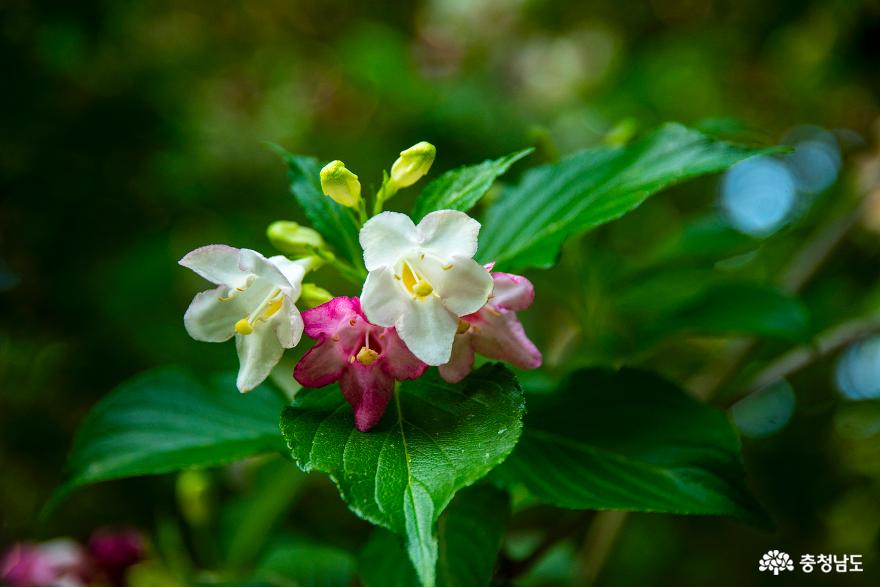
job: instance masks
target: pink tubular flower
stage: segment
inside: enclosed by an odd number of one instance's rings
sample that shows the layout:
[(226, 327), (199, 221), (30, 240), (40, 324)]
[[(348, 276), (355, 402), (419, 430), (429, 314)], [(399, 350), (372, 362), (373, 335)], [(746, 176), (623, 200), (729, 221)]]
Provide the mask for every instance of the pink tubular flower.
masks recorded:
[(0, 560), (0, 583), (13, 587), (84, 587), (92, 573), (90, 562), (86, 553), (77, 543), (68, 539), (56, 539), (42, 544), (19, 543), (10, 548)]
[(306, 335), (319, 341), (295, 366), (294, 378), (305, 387), (317, 388), (338, 381), (346, 399), (354, 409), (356, 426), (363, 433), (380, 421), (392, 394), (395, 380), (417, 379), (428, 367), (410, 352), (393, 328), (385, 328), (369, 323), (362, 312), (359, 297), (337, 297), (325, 303), (302, 313)]
[[(538, 368), (542, 362), (542, 355), (526, 335), (515, 313), (529, 307), (534, 299), (534, 287), (525, 277), (501, 272), (493, 272), (494, 289), (486, 305), (475, 313), (462, 317), (453, 345), (450, 361), (439, 367), (440, 374), (446, 382), (455, 383), (466, 377), (473, 367), (475, 352), (492, 359), (501, 360), (523, 369)], [(486, 269), (491, 269), (491, 263)]]
[(88, 543), (88, 549), (95, 563), (104, 573), (112, 585), (117, 586), (125, 585), (125, 574), (129, 568), (143, 559), (145, 555), (145, 546), (143, 537), (138, 531), (130, 529), (117, 530), (103, 529), (97, 529), (90, 537)]

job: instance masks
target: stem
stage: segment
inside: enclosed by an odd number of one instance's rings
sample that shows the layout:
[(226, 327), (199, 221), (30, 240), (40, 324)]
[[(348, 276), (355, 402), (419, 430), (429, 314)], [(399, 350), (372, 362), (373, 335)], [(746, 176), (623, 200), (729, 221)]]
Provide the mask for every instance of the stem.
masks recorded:
[(368, 220), (368, 216), (367, 216), (365, 200), (362, 197), (358, 202), (358, 210), (357, 208), (358, 214), (359, 222), (361, 226)]
[(500, 574), (504, 578), (511, 581), (525, 575), (533, 569), (554, 546), (577, 533), (595, 512), (581, 512), (581, 514), (566, 523), (561, 523), (550, 530), (542, 540), (528, 556), (520, 560), (502, 559)]
[(741, 396), (749, 395), (799, 371), (819, 359), (826, 357), (851, 344), (862, 340), (880, 332), (880, 315), (873, 315), (844, 322), (823, 332), (817, 336), (812, 346), (804, 345), (796, 347), (779, 356), (757, 374), (745, 388), (745, 393), (736, 395), (729, 403), (733, 403)]

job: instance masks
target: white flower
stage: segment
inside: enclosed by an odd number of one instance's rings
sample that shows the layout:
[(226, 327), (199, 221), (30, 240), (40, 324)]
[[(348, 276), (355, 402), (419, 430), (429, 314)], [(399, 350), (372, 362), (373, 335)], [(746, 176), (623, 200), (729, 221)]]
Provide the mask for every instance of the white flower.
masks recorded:
[(476, 251), (480, 224), (461, 211), (443, 210), (427, 214), (417, 226), (404, 213), (384, 212), (370, 219), (360, 231), (360, 242), (364, 250), (364, 261), (369, 272), (361, 297), (362, 308), (369, 321), (380, 326), (395, 327), (400, 337), (415, 356), (431, 366), (448, 363), (460, 317), (475, 312), (484, 306), (493, 288), (493, 279), (484, 267), (471, 258)]
[(179, 261), (181, 265), (190, 269), (219, 287), (195, 295), (184, 317), (185, 328), (193, 339), (208, 342), (223, 342), (235, 336), (240, 368), (237, 379), (237, 386), (241, 392), (249, 391), (261, 383), (280, 359), (285, 349), (294, 347), (300, 340), (303, 330), (303, 321), (295, 304), (301, 293), (301, 284), (307, 268), (304, 263), (291, 261), (282, 256), (267, 258), (254, 250), (238, 249), (224, 245), (208, 245), (190, 252)]

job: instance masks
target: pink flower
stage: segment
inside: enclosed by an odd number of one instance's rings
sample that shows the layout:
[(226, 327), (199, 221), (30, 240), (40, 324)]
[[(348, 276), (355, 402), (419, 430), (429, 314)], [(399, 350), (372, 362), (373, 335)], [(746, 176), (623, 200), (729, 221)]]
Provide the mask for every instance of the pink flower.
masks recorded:
[(515, 312), (528, 308), (534, 300), (534, 287), (525, 277), (501, 272), (493, 272), (494, 289), (486, 305), (475, 313), (462, 317), (453, 345), (450, 361), (439, 367), (440, 374), (446, 382), (455, 383), (466, 377), (473, 367), (475, 352), (492, 359), (501, 360), (523, 369), (538, 368), (542, 362), (542, 355), (526, 335)]
[(89, 538), (88, 547), (96, 565), (101, 568), (112, 585), (125, 585), (125, 575), (128, 568), (141, 561), (145, 554), (145, 546), (143, 538), (137, 530), (119, 530), (97, 529)]
[(56, 539), (42, 544), (20, 543), (15, 545), (8, 550), (0, 561), (0, 580), (2, 584), (14, 587), (80, 587), (85, 585), (92, 573), (90, 562), (86, 553), (77, 543), (68, 539)]
[(396, 380), (417, 379), (428, 367), (410, 352), (393, 328), (385, 328), (369, 323), (362, 312), (359, 297), (336, 297), (328, 302), (302, 313), (306, 335), (319, 341), (295, 366), (294, 378), (305, 387), (317, 388), (338, 381), (346, 399), (354, 409), (356, 426), (362, 432), (371, 428), (380, 420), (391, 397)]

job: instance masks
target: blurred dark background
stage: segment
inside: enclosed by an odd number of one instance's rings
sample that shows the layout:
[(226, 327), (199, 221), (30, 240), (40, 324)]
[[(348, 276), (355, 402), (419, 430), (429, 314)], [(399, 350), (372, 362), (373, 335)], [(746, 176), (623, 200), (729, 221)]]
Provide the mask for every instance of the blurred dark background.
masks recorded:
[[(826, 212), (848, 206), (860, 194), (858, 179), (878, 164), (870, 156), (880, 110), (880, 1), (653, 0), (649, 2), (525, 0), (427, 0), (408, 2), (146, 0), (57, 2), (6, 0), (0, 3), (0, 66), (7, 76), (0, 97), (0, 472), (0, 547), (18, 539), (81, 535), (102, 524), (132, 524), (150, 530), (156, 517), (175, 510), (173, 479), (145, 479), (107, 484), (83, 491), (42, 524), (36, 515), (60, 478), (75, 427), (92, 404), (128, 376), (157, 365), (181, 363), (215, 371), (235, 367), (233, 345), (204, 345), (187, 338), (181, 315), (201, 282), (175, 262), (197, 245), (220, 242), (272, 252), (263, 231), (271, 220), (301, 218), (287, 190), (285, 169), (267, 143), (279, 143), (290, 151), (345, 161), (366, 186), (376, 183), (401, 149), (425, 139), (439, 148), (433, 173), (535, 144), (534, 165), (583, 147), (620, 140), (663, 121), (677, 120), (767, 143), (786, 142), (802, 125), (833, 139), (838, 159), (811, 215), (768, 239), (768, 258), (747, 270), (770, 279)], [(772, 546), (796, 552), (855, 552), (880, 565), (880, 411), (875, 400), (848, 401), (835, 383), (836, 355), (814, 365), (790, 382), (798, 399), (787, 425), (744, 444), (752, 484), (778, 523), (777, 534), (766, 535), (718, 520), (633, 515), (602, 576), (606, 585), (741, 585), (755, 580), (758, 556)], [(585, 327), (530, 323), (551, 367), (630, 358), (606, 340), (620, 329), (599, 309), (604, 272), (679, 233), (691, 217), (719, 210), (719, 179), (714, 178), (676, 189), (578, 247), (558, 271), (532, 275), (544, 288), (568, 291), (570, 275), (581, 278)], [(819, 327), (831, 326), (857, 308), (880, 307), (878, 221), (867, 218), (803, 293)], [(700, 350), (683, 359), (671, 349), (643, 360), (683, 382), (719, 349), (702, 340)], [(550, 585), (567, 571), (562, 550), (541, 571)], [(837, 584), (864, 584), (862, 577), (832, 575)], [(402, 210), (413, 195), (404, 194), (391, 205)], [(343, 294), (343, 285), (330, 280), (323, 285)], [(880, 352), (861, 349), (878, 366)], [(579, 339), (568, 355), (558, 350)]]

